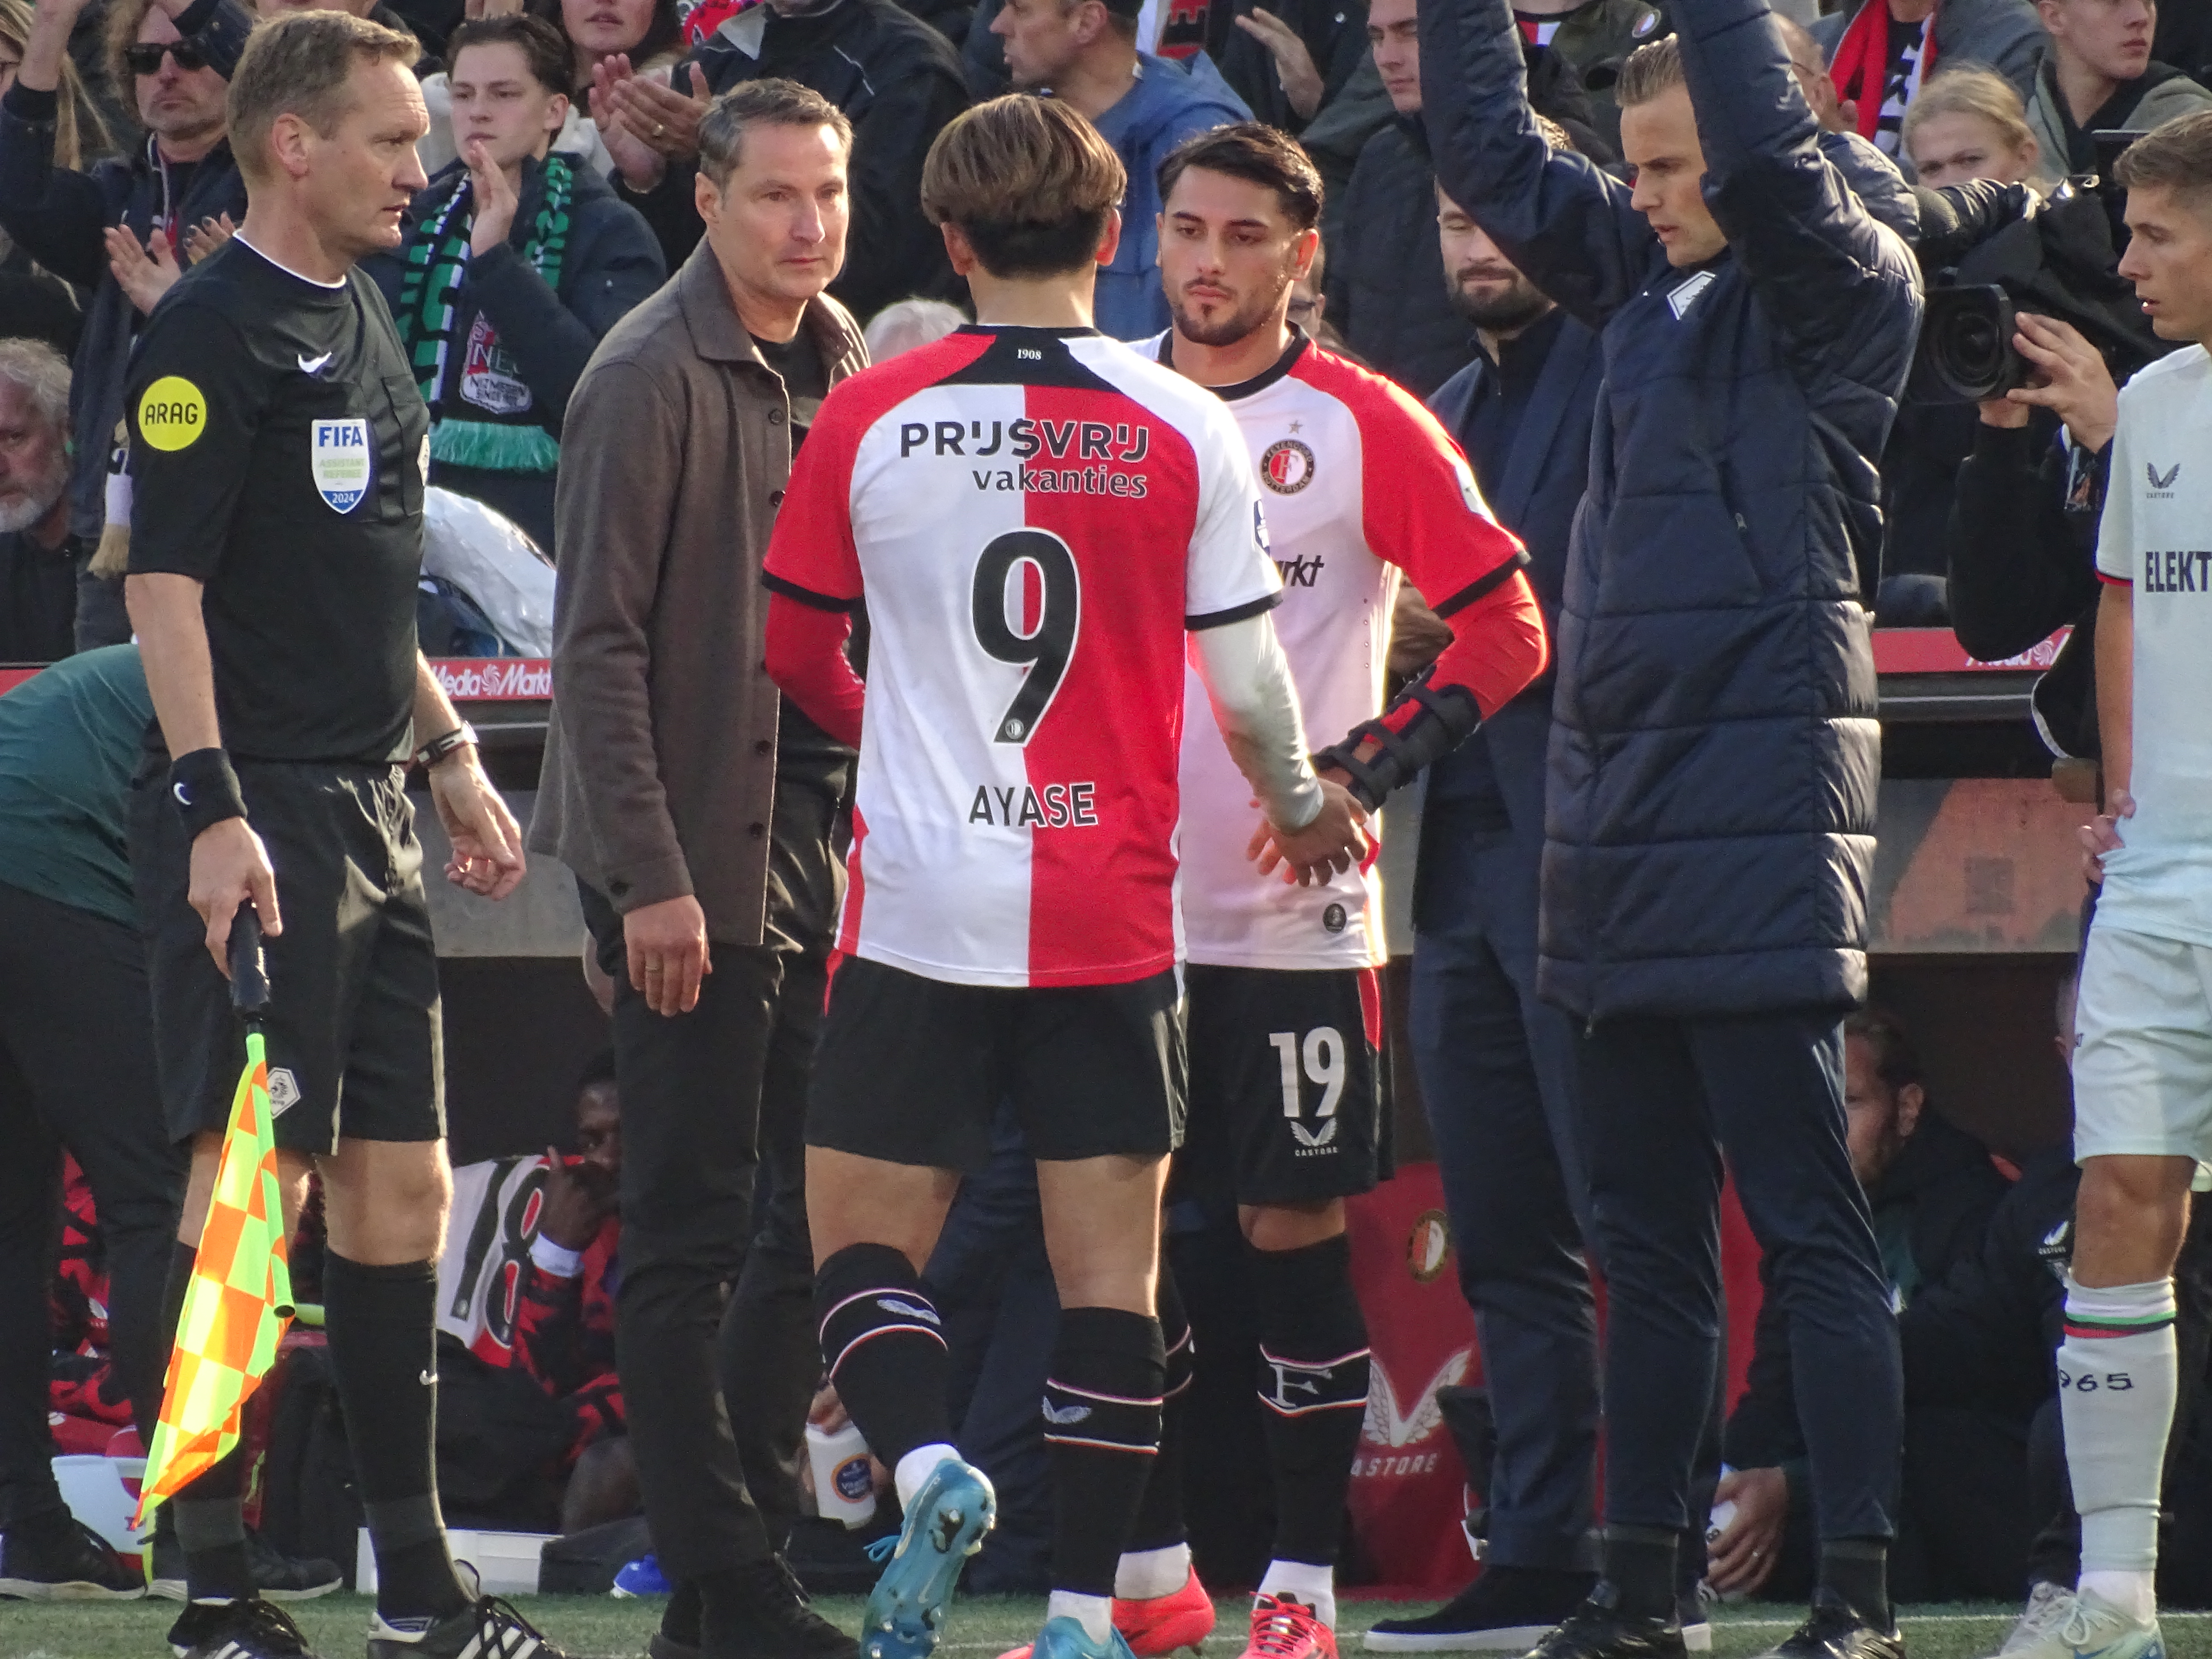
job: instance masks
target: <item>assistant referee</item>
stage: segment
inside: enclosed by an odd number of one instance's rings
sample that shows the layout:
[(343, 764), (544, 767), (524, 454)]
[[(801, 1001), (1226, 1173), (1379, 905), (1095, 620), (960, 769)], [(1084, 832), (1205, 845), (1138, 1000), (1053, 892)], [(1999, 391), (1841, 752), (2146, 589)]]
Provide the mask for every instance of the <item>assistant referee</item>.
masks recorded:
[[(270, 1098), (289, 1210), (311, 1158), (322, 1172), (328, 1218), (326, 1328), (380, 1576), (369, 1659), (551, 1653), (509, 1607), (463, 1588), (446, 1549), (434, 1465), (435, 1269), (447, 1200), (436, 963), (404, 771), (413, 752), (456, 850), (447, 877), (482, 896), (503, 897), (524, 874), (520, 833), (416, 643), (428, 414), (384, 301), (354, 262), (398, 243), (402, 211), (425, 181), (413, 148), (427, 127), (410, 37), (335, 11), (283, 17), (257, 30), (230, 83), (229, 137), (249, 194), (238, 236), (178, 283), (149, 319), (126, 383), (131, 540), (126, 599), (141, 646), (161, 740), (137, 779), (131, 838), (169, 1132), (193, 1142), (192, 1180), (169, 1287), (182, 1300), (240, 1057), (222, 965), (238, 907), (250, 902), (270, 940)], [(179, 1655), (297, 1659), (309, 1650), (287, 1615), (254, 1595), (241, 1527), (235, 1453), (173, 1500), (191, 1600), (169, 1638)]]

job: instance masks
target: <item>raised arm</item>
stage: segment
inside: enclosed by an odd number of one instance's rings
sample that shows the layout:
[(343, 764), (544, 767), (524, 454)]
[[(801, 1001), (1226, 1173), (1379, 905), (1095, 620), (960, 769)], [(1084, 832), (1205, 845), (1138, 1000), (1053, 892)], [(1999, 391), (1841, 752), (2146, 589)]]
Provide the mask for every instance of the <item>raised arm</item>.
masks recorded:
[(1882, 337), (1901, 379), (1918, 312), (1917, 268), (1901, 239), (1876, 222), (1819, 149), (1818, 128), (1796, 83), (1767, 0), (1674, 0), (1672, 9), (1706, 167), (1705, 195), (1735, 254), (1774, 319), (1799, 345), (1817, 349), (1850, 340)]
[(1644, 216), (1631, 207), (1629, 190), (1579, 154), (1553, 152), (1540, 132), (1527, 101), (1525, 65), (1509, 0), (1425, 0), (1419, 15), (1424, 118), (1439, 186), (1480, 224), (1517, 268), (1571, 313), (1595, 328), (1638, 290), (1657, 245)]

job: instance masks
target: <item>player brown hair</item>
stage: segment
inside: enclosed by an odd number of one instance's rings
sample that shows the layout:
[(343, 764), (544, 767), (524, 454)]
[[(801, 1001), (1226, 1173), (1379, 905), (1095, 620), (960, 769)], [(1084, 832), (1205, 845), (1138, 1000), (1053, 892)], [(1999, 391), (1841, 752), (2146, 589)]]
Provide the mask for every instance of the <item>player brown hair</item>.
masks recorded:
[(1316, 226), (1322, 209), (1322, 179), (1300, 144), (1278, 130), (1260, 122), (1244, 122), (1218, 127), (1185, 140), (1159, 162), (1157, 176), (1160, 200), (1164, 204), (1182, 173), (1194, 167), (1240, 179), (1273, 190), (1286, 216), (1301, 234)]
[(347, 85), (356, 64), (415, 63), (422, 51), (414, 36), (342, 12), (319, 10), (282, 15), (256, 27), (230, 81), (227, 101), (228, 130), (234, 156), (249, 182), (268, 175), (267, 148), (275, 120), (283, 114), (295, 114), (325, 137), (333, 132), (350, 106)]
[(1686, 86), (1686, 78), (1678, 43), (1671, 34), (1637, 48), (1624, 62), (1613, 90), (1617, 105), (1625, 107), (1650, 102), (1675, 85)]
[(1117, 155), (1086, 119), (1058, 100), (1012, 94), (975, 106), (946, 125), (930, 149), (921, 179), (921, 204), (933, 224), (954, 224), (964, 234), (986, 270), (1001, 279), (1047, 276), (1078, 270), (1093, 261), (1111, 213), (1125, 194), (1127, 176)]
[(2205, 111), (2170, 120), (2135, 142), (2123, 152), (2113, 171), (2117, 181), (2125, 188), (2164, 188), (2189, 199), (2200, 209), (2212, 200), (2212, 111)]
[(719, 191), (726, 185), (731, 173), (738, 167), (743, 135), (751, 125), (829, 126), (836, 132), (842, 146), (850, 152), (853, 126), (844, 112), (816, 91), (791, 80), (770, 77), (742, 83), (714, 100), (699, 128), (700, 169)]

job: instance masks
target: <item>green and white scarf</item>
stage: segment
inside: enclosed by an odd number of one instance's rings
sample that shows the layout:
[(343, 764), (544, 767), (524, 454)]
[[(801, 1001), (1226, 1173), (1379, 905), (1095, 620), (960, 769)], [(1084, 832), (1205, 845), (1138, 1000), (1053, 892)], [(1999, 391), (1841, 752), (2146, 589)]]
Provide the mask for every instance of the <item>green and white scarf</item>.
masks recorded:
[[(465, 175), (443, 206), (417, 228), (408, 246), (397, 322), (433, 420), (429, 451), (433, 460), (483, 471), (544, 474), (556, 470), (560, 446), (526, 391), (514, 409), (486, 408), (465, 395), (465, 384), (479, 367), (474, 361), (479, 349), (489, 362), (505, 362), (495, 333), (481, 315), (457, 385), (448, 380), (458, 294), (465, 277), (472, 230), (471, 181)], [(570, 161), (555, 154), (544, 162), (541, 203), (523, 254), (548, 288), (557, 292), (569, 229), (574, 179)], [(520, 386), (518, 376), (498, 372), (485, 379)]]

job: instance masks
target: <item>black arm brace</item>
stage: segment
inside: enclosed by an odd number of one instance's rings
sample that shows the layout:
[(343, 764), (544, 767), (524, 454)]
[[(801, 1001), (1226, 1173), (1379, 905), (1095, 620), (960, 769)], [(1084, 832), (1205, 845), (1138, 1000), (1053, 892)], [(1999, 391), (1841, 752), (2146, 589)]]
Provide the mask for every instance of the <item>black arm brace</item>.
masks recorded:
[[(1412, 781), (1423, 769), (1444, 756), (1479, 727), (1482, 716), (1471, 690), (1455, 684), (1438, 691), (1429, 685), (1434, 664), (1413, 680), (1382, 716), (1361, 723), (1338, 744), (1316, 752), (1311, 759), (1316, 771), (1336, 768), (1350, 778), (1349, 791), (1368, 811), (1376, 810), (1391, 793)], [(1419, 710), (1401, 732), (1387, 724), (1389, 715), (1411, 704), (1419, 704)], [(1379, 746), (1367, 760), (1358, 758), (1358, 750), (1370, 738)]]

